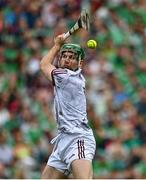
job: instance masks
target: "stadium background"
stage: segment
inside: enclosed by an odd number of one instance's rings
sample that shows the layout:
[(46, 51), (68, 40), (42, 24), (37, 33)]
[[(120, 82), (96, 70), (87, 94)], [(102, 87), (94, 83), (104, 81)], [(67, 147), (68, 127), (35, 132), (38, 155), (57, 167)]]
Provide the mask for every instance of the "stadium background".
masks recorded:
[[(42, 57), (52, 45), (54, 35), (67, 31), (74, 23), (77, 19), (82, 8), (88, 8), (91, 13), (91, 22), (92, 24), (90, 34), (84, 31), (82, 31), (71, 37), (72, 42), (81, 44), (86, 50), (87, 55), (85, 64), (83, 68), (83, 72), (87, 80), (87, 85), (86, 89), (88, 104), (88, 118), (96, 136), (97, 146), (96, 155), (93, 162), (94, 170), (94, 178), (146, 178), (146, 88), (146, 0), (140, 0), (58, 0), (0, 0), (0, 178), (39, 178), (42, 170), (46, 163), (52, 148), (47, 142), (56, 135), (56, 126), (53, 115), (53, 88), (49, 81), (41, 74), (39, 64)], [(94, 39), (98, 41), (100, 45), (96, 50), (91, 50), (86, 48), (86, 41), (90, 39)]]

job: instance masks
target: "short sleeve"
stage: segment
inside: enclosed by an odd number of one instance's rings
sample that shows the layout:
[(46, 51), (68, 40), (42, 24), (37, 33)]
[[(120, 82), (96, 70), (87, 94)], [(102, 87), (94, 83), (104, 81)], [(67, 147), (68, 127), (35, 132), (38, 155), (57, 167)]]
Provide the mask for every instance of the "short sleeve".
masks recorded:
[(56, 70), (55, 68), (52, 72), (52, 81), (54, 86), (58, 86), (59, 87), (63, 86), (64, 82), (65, 83), (68, 76), (68, 73), (66, 69), (58, 68)]

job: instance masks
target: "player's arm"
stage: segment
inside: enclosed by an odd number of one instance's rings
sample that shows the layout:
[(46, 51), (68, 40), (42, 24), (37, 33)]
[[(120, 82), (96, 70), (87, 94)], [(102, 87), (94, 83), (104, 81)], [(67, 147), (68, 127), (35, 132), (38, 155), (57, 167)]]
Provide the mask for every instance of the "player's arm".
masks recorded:
[(54, 45), (49, 51), (42, 59), (40, 63), (40, 66), (41, 70), (44, 74), (49, 80), (52, 80), (51, 75), (51, 74), (54, 69), (56, 69), (56, 68), (53, 64), (53, 62), (55, 58), (60, 50), (61, 47), (64, 42), (64, 35), (62, 34), (60, 35), (58, 35), (54, 40)]

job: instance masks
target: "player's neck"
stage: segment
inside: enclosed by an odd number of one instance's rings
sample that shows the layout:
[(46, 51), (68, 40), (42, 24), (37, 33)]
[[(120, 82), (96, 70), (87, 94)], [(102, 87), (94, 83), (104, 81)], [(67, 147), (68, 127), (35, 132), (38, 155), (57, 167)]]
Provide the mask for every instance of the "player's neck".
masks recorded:
[(66, 69), (68, 69), (75, 72), (80, 69), (78, 68), (78, 66), (76, 69), (68, 68)]

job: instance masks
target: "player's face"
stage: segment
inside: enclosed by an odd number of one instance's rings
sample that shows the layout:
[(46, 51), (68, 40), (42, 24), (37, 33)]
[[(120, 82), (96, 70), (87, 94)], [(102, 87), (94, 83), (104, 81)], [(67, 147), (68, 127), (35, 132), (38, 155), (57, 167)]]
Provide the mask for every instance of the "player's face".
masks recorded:
[(61, 57), (60, 62), (60, 66), (63, 68), (67, 68), (72, 70), (76, 70), (77, 69), (79, 64), (77, 60), (77, 56), (74, 52), (70, 52), (66, 51), (68, 52), (64, 52)]

